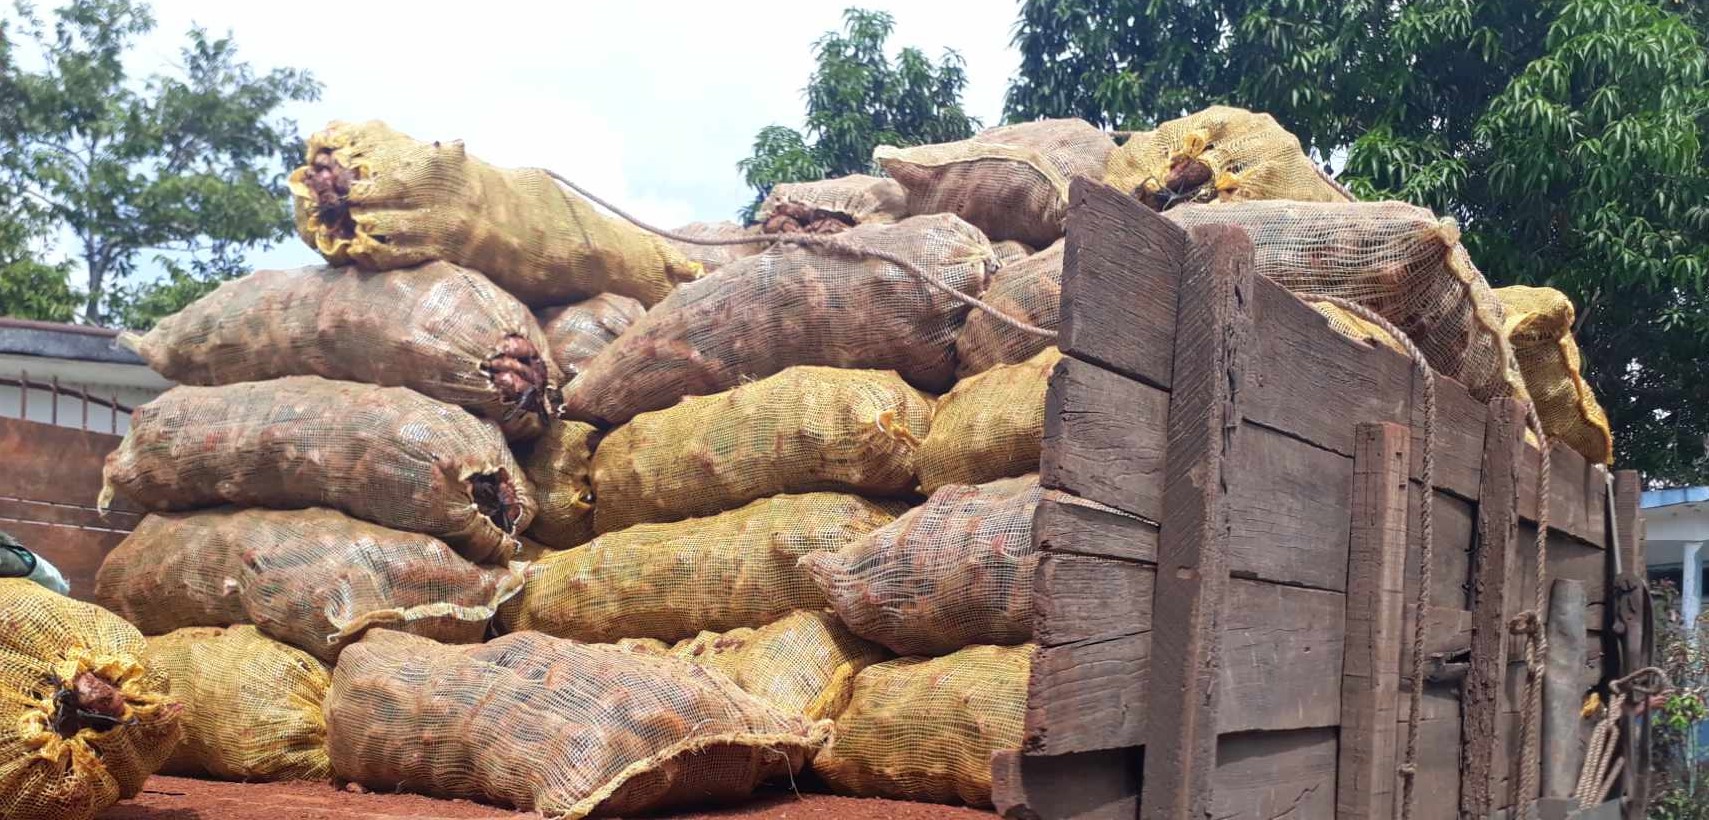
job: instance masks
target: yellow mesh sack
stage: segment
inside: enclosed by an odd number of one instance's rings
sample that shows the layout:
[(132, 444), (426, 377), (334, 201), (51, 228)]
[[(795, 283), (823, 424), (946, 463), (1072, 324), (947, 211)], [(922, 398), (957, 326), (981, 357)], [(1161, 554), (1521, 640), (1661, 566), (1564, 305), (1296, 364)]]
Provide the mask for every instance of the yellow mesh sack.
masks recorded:
[(1480, 402), (1504, 396), (1525, 396), (1524, 386), (1504, 331), (1504, 308), (1461, 244), (1459, 227), (1450, 219), (1438, 220), (1429, 210), (1398, 202), (1362, 203), (1322, 203), (1279, 201), (1254, 201), (1183, 206), (1169, 210), (1165, 215), (1184, 227), (1223, 224), (1244, 228), (1255, 248), (1255, 271), (1296, 292), (1340, 297), (1376, 311), (1409, 337), (1438, 373), (1459, 380)]
[(544, 546), (556, 549), (565, 549), (585, 543), (594, 537), (594, 487), (592, 469), (594, 450), (601, 436), (595, 427), (580, 422), (553, 420), (542, 437), (534, 442), (519, 458), (522, 468), (534, 489), (538, 510), (527, 532), (528, 537)]
[(873, 223), (893, 223), (907, 217), (907, 192), (896, 180), (866, 175), (851, 175), (814, 182), (786, 183), (775, 185), (757, 210), (757, 218), (766, 233), (812, 232), (821, 233), (839, 232), (855, 225)]
[(638, 413), (670, 407), (684, 396), (712, 394), (799, 364), (895, 371), (911, 384), (928, 391), (946, 391), (955, 379), (954, 339), (970, 307), (915, 277), (896, 264), (866, 254), (875, 252), (909, 261), (925, 276), (968, 295), (982, 293), (994, 260), (989, 242), (976, 229), (952, 215), (913, 217), (893, 225), (874, 224), (855, 227), (835, 237), (840, 248), (809, 247), (781, 243), (756, 256), (741, 259), (678, 291), (646, 313), (630, 330), (587, 363), (579, 377), (565, 389), (565, 416), (602, 425), (622, 424)]
[(1569, 445), (1593, 463), (1612, 464), (1613, 444), (1608, 418), (1581, 372), (1582, 359), (1573, 334), (1576, 312), (1569, 298), (1559, 290), (1543, 287), (1513, 286), (1494, 290), (1506, 310), (1506, 332), (1546, 435)]
[(740, 690), (727, 677), (679, 660), (555, 639), (536, 633), (518, 633), (478, 646), (448, 646), (402, 634), (376, 630), (348, 651), (335, 669), (326, 705), (329, 753), (337, 776), (377, 790), (412, 790), (438, 796), (485, 800), (550, 817), (631, 816), (684, 805), (721, 803), (744, 798), (764, 779), (798, 772), (808, 754), (823, 746), (830, 724), (787, 715)]
[(594, 510), (596, 529), (603, 534), (641, 523), (668, 522), (732, 509), (753, 500), (781, 493), (844, 491), (875, 497), (908, 495), (916, 484), (914, 452), (931, 427), (932, 401), (893, 373), (806, 366), (793, 368), (720, 394), (686, 398), (674, 407), (639, 415), (601, 442), (593, 458), (593, 478), (598, 502)]
[(991, 807), (991, 754), (1020, 748), (1033, 646), (1012, 647), (974, 646), (940, 658), (904, 658), (869, 666), (857, 676), (849, 705), (836, 719), (835, 740), (814, 758), (813, 768), (837, 793)]
[(1327, 319), (1331, 329), (1349, 338), (1376, 346), (1385, 347), (1407, 356), (1403, 346), (1384, 329), (1338, 306), (1325, 302), (1310, 303), (1311, 307)]
[(179, 384), (220, 385), (302, 375), (406, 388), (500, 422), (511, 438), (529, 438), (540, 432), (560, 376), (548, 353), (546, 338), (525, 306), (477, 272), (439, 261), (411, 269), (374, 274), (354, 268), (313, 267), (288, 270), (261, 270), (227, 283), (158, 324), (144, 336), (121, 336), (156, 371)]
[(146, 779), (168, 758), (181, 738), (180, 706), (169, 700), (167, 679), (139, 661), (146, 642), (136, 628), (101, 608), (61, 596), (28, 579), (0, 578), (0, 741), (0, 816), (12, 820), (89, 820), (120, 800), (139, 794)]
[(306, 653), (270, 639), (251, 626), (192, 627), (149, 638), (141, 660), (151, 669), (165, 674), (171, 681), (171, 697), (183, 706), (183, 741), (160, 771), (165, 774), (244, 781), (321, 780), (330, 777), (322, 705), (330, 679), (328, 668)]
[(800, 561), (845, 624), (854, 634), (881, 644), (900, 655), (943, 655), (973, 644), (1016, 644), (1032, 639), (1032, 587), (1038, 558), (1032, 537), (1032, 517), (1043, 494), (1036, 475), (975, 485), (948, 485), (933, 493), (927, 502), (835, 552), (811, 552)]
[(516, 550), (515, 534), (531, 523), (535, 508), (533, 493), (497, 427), (411, 390), (297, 376), (216, 387), (178, 386), (136, 409), (127, 435), (105, 462), (102, 505), (116, 490), (150, 511), (178, 511), (226, 504), (283, 509), (330, 507), (385, 527), (438, 536), (473, 561), (504, 561)]
[(308, 139), (304, 164), (293, 171), (287, 180), (294, 201), (298, 233), (334, 265), (353, 263), (370, 270), (389, 270), (441, 259), (478, 270), (531, 306), (557, 305), (607, 291), (633, 297), (648, 305), (658, 302), (677, 285), (699, 277), (700, 267), (654, 236), (599, 211), (559, 185), (541, 169), (501, 169), (468, 155), (461, 141), (423, 143), (376, 121), (358, 124), (335, 122)]
[(872, 155), (886, 173), (907, 189), (907, 209), (912, 214), (954, 213), (983, 231), (993, 241), (1014, 240), (1042, 248), (1063, 237), (1070, 181), (1075, 177), (1102, 178), (1109, 155), (1116, 149), (1110, 136), (1080, 119), (1056, 119), (990, 128), (967, 140), (905, 148), (878, 146)]
[[(982, 298), (1003, 314), (1039, 327), (1056, 331), (1060, 322), (1061, 281), (1065, 243), (1060, 241), (1043, 250), (1002, 268), (993, 276), (991, 286)], [(959, 374), (963, 379), (998, 365), (1024, 362), (1054, 344), (1053, 340), (1020, 331), (1002, 323), (984, 311), (971, 311), (956, 341)]]
[(997, 263), (1000, 268), (1018, 262), (1035, 253), (1034, 249), (1024, 243), (1008, 240), (992, 244)]
[(825, 608), (827, 600), (797, 562), (804, 555), (818, 551), (835, 550), (892, 521), (904, 505), (875, 503), (849, 494), (815, 493), (771, 497), (716, 516), (667, 524), (645, 524), (602, 536), (585, 545), (549, 555), (529, 567), (524, 592), (501, 607), (499, 621), (507, 631), (534, 630), (596, 644), (643, 637), (675, 642), (705, 632), (762, 626), (796, 609)]
[(285, 511), (223, 508), (185, 513), (148, 515), (104, 560), (96, 575), (95, 599), (150, 634), (163, 634), (184, 627), (254, 623), (266, 634), (331, 663), (370, 626), (381, 625), (449, 642), (480, 642), (498, 604), (516, 593), (523, 579), (519, 571), (474, 565), (431, 536), (390, 530), (325, 509)]
[(1041, 455), (1045, 401), (1050, 375), (1062, 355), (1056, 347), (1049, 347), (1024, 363), (995, 367), (963, 380), (938, 401), (930, 431), (916, 454), (921, 492), (930, 493), (948, 484), (977, 484), (1001, 478), (1019, 476), (1038, 471)]
[(602, 294), (574, 304), (537, 311), (537, 315), (553, 359), (562, 374), (565, 383), (579, 375), (582, 365), (620, 336), (644, 314), (645, 308), (638, 300), (614, 294)]
[(1336, 202), (1352, 200), (1344, 189), (1324, 175), (1304, 152), (1297, 138), (1278, 124), (1272, 116), (1226, 106), (1213, 106), (1199, 112), (1160, 124), (1155, 130), (1136, 135), (1109, 156), (1104, 178), (1107, 184), (1132, 194), (1160, 211), (1178, 202), (1273, 200)]
[[(688, 259), (702, 265), (706, 273), (712, 273), (739, 259), (766, 251), (768, 243), (763, 242), (723, 245), (708, 245), (669, 240), (670, 244)], [(705, 239), (731, 239), (745, 237), (764, 232), (761, 226), (744, 227), (733, 222), (695, 222), (675, 229), (671, 232), (683, 236)]]
[[(744, 690), (788, 714), (798, 714), (814, 720), (835, 717), (846, 706), (856, 676), (862, 669), (891, 657), (882, 647), (854, 636), (828, 611), (798, 611), (761, 628), (741, 628), (721, 633), (705, 631), (668, 649), (668, 655), (722, 671)], [(648, 645), (632, 645), (636, 651), (653, 651)]]

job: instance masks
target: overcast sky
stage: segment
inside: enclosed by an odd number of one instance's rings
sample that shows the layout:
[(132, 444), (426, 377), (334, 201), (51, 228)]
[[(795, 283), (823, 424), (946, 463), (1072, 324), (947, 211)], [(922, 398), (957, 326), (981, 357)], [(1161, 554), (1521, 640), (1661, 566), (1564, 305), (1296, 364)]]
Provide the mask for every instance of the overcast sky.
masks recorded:
[[(174, 61), (192, 23), (235, 36), (240, 54), (260, 70), (284, 65), (308, 69), (325, 85), (321, 101), (293, 106), (287, 113), (309, 132), (333, 120), (381, 119), (419, 139), (463, 139), (472, 154), (500, 165), (545, 165), (646, 218), (671, 226), (691, 221), (729, 219), (749, 196), (735, 167), (760, 128), (775, 123), (799, 127), (814, 38), (840, 26), (842, 10), (851, 5), (889, 11), (897, 20), (891, 46), (917, 46), (935, 58), (946, 48), (956, 49), (968, 63), (968, 111), (989, 125), (999, 118), (1006, 83), (1020, 61), (1009, 45), (1018, 0), (796, 0), (792, 3), (659, 0), (641, 3), (591, 2), (530, 3), (489, 0), (430, 9), (425, 4), (379, 0), (321, 6), (205, 0), (152, 0), (158, 27), (138, 52), (134, 71), (151, 74)], [(317, 259), (300, 243), (290, 242), (253, 258), (258, 266), (295, 266)]]

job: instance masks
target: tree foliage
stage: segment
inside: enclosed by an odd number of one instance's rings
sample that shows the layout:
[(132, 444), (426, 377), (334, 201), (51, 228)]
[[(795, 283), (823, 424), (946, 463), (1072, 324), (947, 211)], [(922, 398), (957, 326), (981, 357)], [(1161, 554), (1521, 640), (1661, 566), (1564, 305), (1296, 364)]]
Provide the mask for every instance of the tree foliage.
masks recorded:
[(1025, 0), (1014, 38), (1024, 61), (1006, 99), (1009, 119), (1078, 115), (1098, 123), (1137, 130), (1216, 102), (1267, 111), (1295, 132), (1320, 161), (1333, 157), (1344, 164), (1340, 179), (1360, 197), (1404, 199), (1460, 219), (1471, 254), (1494, 284), (1545, 284), (1565, 290), (1579, 308), (1578, 336), (1587, 374), (1614, 422), (1619, 461), (1666, 482), (1709, 482), (1709, 385), (1701, 359), (1709, 339), (1709, 58), (1705, 48), (1706, 5), (1696, 0), (1419, 0), (1400, 4), (1371, 0), (1217, 0), (1186, 4), (1125, 0)]
[[(126, 55), (155, 24), (148, 7), (128, 0), (72, 0), (45, 22), (22, 1), (17, 8), (17, 33), (0, 29), (0, 98), (9, 110), (0, 120), (0, 184), (31, 204), (28, 212), (8, 212), (13, 233), (37, 237), (69, 236), (68, 254), (89, 278), (81, 314), (93, 324), (113, 319), (142, 325), (239, 270), (244, 251), (287, 237), (291, 221), (283, 186), (285, 153), (296, 139), (296, 124), (276, 113), (287, 102), (316, 99), (320, 86), (305, 72), (287, 68), (260, 73), (239, 58), (234, 41), (191, 29), (174, 73), (133, 79), (124, 68)], [(139, 267), (151, 262), (167, 269), (165, 281), (126, 284)], [(41, 68), (24, 70), (13, 50), (23, 42), (35, 47)]]
[(784, 126), (770, 125), (757, 134), (753, 154), (737, 164), (748, 185), (756, 191), (756, 198), (741, 214), (750, 222), (759, 204), (775, 184), (873, 172), (872, 151), (878, 144), (911, 145), (949, 141), (970, 137), (977, 123), (965, 113), (959, 100), (966, 83), (965, 64), (958, 54), (948, 50), (936, 65), (916, 48), (904, 48), (893, 61), (884, 50), (895, 23), (890, 14), (849, 8), (844, 14), (844, 30), (826, 34), (813, 45), (817, 65), (805, 90), (806, 106), (805, 133)]

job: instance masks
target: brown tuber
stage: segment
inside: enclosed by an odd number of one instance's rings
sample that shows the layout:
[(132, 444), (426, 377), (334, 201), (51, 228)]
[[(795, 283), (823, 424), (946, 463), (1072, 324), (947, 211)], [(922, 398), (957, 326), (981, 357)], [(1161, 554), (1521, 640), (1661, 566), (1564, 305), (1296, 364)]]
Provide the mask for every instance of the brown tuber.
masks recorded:
[(349, 212), (348, 196), (353, 174), (335, 159), (331, 150), (322, 148), (315, 156), (311, 164), (311, 170), (305, 181), (314, 194), (317, 218), (324, 224), (332, 226), (338, 235), (348, 239), (355, 235), (355, 223)]

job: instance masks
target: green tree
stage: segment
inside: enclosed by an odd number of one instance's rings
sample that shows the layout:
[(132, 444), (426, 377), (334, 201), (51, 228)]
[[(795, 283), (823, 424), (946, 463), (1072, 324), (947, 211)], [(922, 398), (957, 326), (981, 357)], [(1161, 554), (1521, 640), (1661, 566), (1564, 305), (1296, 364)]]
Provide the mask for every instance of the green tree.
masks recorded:
[[(298, 136), (295, 123), (276, 114), (284, 103), (318, 98), (319, 86), (305, 71), (284, 68), (261, 74), (240, 59), (232, 39), (212, 37), (199, 27), (190, 31), (176, 72), (135, 80), (124, 69), (125, 54), (155, 25), (148, 7), (130, 0), (72, 0), (44, 23), (25, 2), (17, 6), (19, 41), (36, 47), (42, 68), (24, 71), (10, 53), (12, 31), (0, 30), (8, 52), (0, 53), (0, 98), (10, 109), (0, 120), (0, 184), (31, 202), (35, 225), (14, 225), (13, 232), (58, 231), (71, 238), (74, 262), (89, 278), (81, 315), (92, 324), (117, 319), (145, 325), (239, 271), (245, 250), (286, 238), (291, 221), (283, 185), (285, 154)], [(164, 282), (125, 284), (148, 261), (167, 269)]]
[(874, 172), (871, 153), (878, 144), (912, 145), (965, 139), (978, 124), (965, 113), (959, 100), (966, 84), (964, 60), (949, 49), (936, 65), (916, 48), (904, 48), (893, 61), (885, 54), (885, 44), (895, 25), (890, 14), (848, 8), (843, 31), (827, 33), (813, 45), (817, 66), (805, 91), (807, 108), (805, 133), (784, 126), (770, 125), (757, 134), (753, 154), (737, 164), (756, 197), (740, 214), (749, 222), (774, 184)]
[(1344, 166), (1339, 178), (1362, 198), (1401, 198), (1460, 219), (1471, 254), (1494, 284), (1547, 284), (1565, 291), (1579, 307), (1578, 334), (1588, 376), (1614, 423), (1619, 462), (1670, 483), (1709, 481), (1709, 379), (1703, 378), (1702, 352), (1709, 343), (1709, 54), (1704, 47), (1705, 5), (1697, 0), (1419, 0), (1400, 4), (1369, 0), (1215, 0), (1190, 5), (1121, 0), (1024, 0), (1015, 38), (1023, 63), (1006, 100), (1009, 119), (1078, 115), (1102, 124), (1137, 130), (1215, 102), (1267, 111), (1295, 132), (1318, 160), (1334, 157)]

